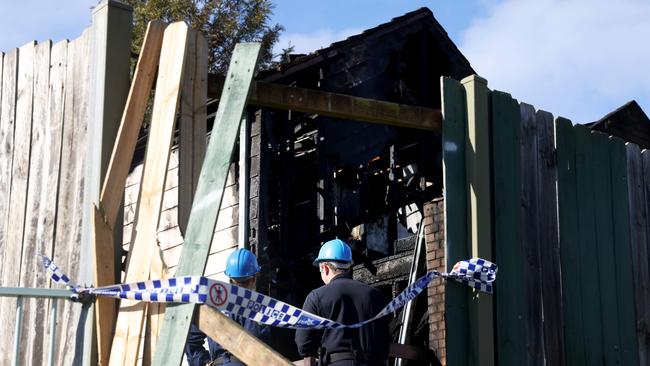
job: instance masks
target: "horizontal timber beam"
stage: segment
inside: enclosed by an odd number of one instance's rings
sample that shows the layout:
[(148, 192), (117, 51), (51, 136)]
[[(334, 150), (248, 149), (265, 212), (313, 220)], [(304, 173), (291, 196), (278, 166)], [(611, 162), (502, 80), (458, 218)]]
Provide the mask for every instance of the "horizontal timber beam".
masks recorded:
[[(299, 112), (312, 113), (330, 117), (391, 125), (396, 126), (441, 132), (442, 115), (440, 110), (394, 103), (311, 89), (293, 87), (277, 84), (258, 81), (252, 84), (249, 100), (250, 104), (266, 107), (281, 109), (291, 109)], [(224, 78), (217, 75), (209, 74), (208, 98), (219, 98), (223, 86)]]

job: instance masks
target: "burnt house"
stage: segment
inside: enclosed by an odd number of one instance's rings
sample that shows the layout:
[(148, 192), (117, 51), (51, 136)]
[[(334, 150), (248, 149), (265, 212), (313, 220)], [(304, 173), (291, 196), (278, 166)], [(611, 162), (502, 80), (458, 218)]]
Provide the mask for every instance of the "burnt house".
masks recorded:
[[(249, 105), (247, 115), (250, 136), (240, 139), (239, 154), (234, 154), (204, 276), (222, 279), (225, 260), (232, 249), (243, 243), (257, 254), (263, 269), (257, 285), (259, 291), (300, 307), (310, 290), (322, 285), (319, 273), (312, 264), (322, 243), (337, 237), (348, 241), (354, 249), (354, 277), (378, 288), (391, 298), (407, 286), (419, 230), (425, 216), (424, 204), (442, 196), (442, 163), (441, 136), (431, 131), (339, 119), (307, 113)], [(421, 8), (308, 55), (295, 55), (278, 69), (262, 71), (256, 77), (257, 81), (422, 107), (441, 109), (440, 76), (447, 76), (459, 80), (475, 72), (428, 9)], [(181, 251), (183, 236), (181, 212), (189, 212), (190, 202), (182, 202), (179, 192), (184, 180), (179, 173), (179, 152), (173, 149), (168, 174), (168, 182), (157, 236), (165, 266), (173, 273)], [(128, 250), (147, 134), (146, 126), (141, 133), (125, 195), (124, 248)], [(414, 310), (410, 343), (428, 349), (427, 302), (422, 295)], [(291, 330), (274, 328), (273, 347), (292, 360), (298, 358)], [(210, 135), (219, 100), (208, 100), (207, 130)], [(219, 77), (212, 75), (208, 95), (215, 96)], [(398, 313), (393, 322), (396, 341), (400, 323)], [(419, 262), (419, 274), (425, 273), (424, 263)], [(249, 228), (239, 228), (245, 221)], [(246, 231), (249, 237), (239, 240)]]
[[(321, 285), (319, 274), (312, 265), (322, 242), (336, 237), (346, 239), (353, 246), (356, 266), (354, 276), (384, 290), (389, 297), (406, 287), (418, 229), (423, 217), (423, 204), (442, 195), (442, 175), (440, 137), (433, 132), (339, 119), (283, 110), (263, 109), (255, 113), (252, 131), (259, 131), (258, 139), (251, 140), (251, 151), (259, 151), (259, 164), (251, 164), (250, 177), (259, 176), (259, 202), (251, 202), (251, 243), (266, 268), (260, 287), (275, 297), (300, 305), (310, 290)], [(459, 80), (474, 73), (468, 61), (455, 46), (429, 9), (422, 8), (308, 55), (297, 57), (278, 71), (262, 73), (257, 80), (398, 103), (440, 109), (440, 76), (448, 76)], [(416, 309), (416, 320), (426, 313), (426, 300)]]
[(606, 115), (597, 121), (587, 124), (590, 129), (603, 132), (623, 139), (638, 145), (639, 147), (647, 149), (650, 148), (650, 120), (641, 108), (636, 101), (632, 100)]

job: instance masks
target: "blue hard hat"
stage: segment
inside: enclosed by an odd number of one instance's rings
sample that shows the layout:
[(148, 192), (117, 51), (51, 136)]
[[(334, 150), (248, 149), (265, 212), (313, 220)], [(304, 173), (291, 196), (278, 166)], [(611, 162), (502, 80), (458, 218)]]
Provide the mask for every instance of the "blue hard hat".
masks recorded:
[(256, 257), (250, 250), (240, 248), (231, 253), (227, 259), (225, 274), (231, 278), (244, 278), (256, 275), (261, 270)]
[(318, 262), (327, 261), (332, 261), (346, 263), (352, 263), (352, 255), (350, 247), (343, 241), (339, 239), (335, 239), (327, 242), (321, 247), (318, 256), (314, 262), (314, 266), (318, 264)]

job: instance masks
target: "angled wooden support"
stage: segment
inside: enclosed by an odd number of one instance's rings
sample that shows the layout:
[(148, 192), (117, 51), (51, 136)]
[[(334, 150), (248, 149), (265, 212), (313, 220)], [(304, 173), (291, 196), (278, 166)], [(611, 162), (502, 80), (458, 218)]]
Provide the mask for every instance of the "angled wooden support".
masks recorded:
[[(161, 22), (150, 22), (147, 28), (141, 52), (131, 86), (108, 168), (103, 185), (100, 198), (100, 207), (95, 207), (94, 211), (93, 230), (95, 269), (94, 285), (98, 286), (109, 285), (115, 283), (115, 271), (113, 258), (114, 252), (114, 229), (118, 211), (124, 192), (124, 186), (143, 119), (158, 63), (165, 24)], [(103, 298), (98, 298), (95, 305), (96, 323), (96, 329), (98, 344), (98, 361), (100, 365), (108, 364), (109, 355), (116, 315), (115, 311), (116, 303), (113, 299)]]
[[(155, 239), (158, 226), (166, 176), (183, 74), (188, 30), (187, 25), (182, 21), (170, 25), (165, 29), (160, 58), (160, 62), (153, 108), (152, 119), (141, 186), (136, 225), (136, 233), (130, 253), (125, 282), (135, 282), (149, 279), (151, 265), (156, 252), (159, 248)], [(146, 306), (143, 302), (121, 300), (120, 308), (110, 358), (110, 365), (136, 365), (138, 356)]]
[[(197, 30), (191, 30), (188, 34), (188, 44), (186, 52), (185, 68), (179, 108), (180, 112), (180, 122), (179, 165), (178, 169), (179, 183), (179, 202), (178, 207), (180, 233), (184, 233), (205, 152), (207, 121), (206, 112), (207, 96), (208, 50), (207, 42), (203, 35)], [(148, 305), (147, 323), (143, 359), (144, 364), (150, 364), (155, 350), (159, 332), (164, 320), (165, 303), (153, 303)], [(166, 278), (168, 274), (161, 256), (157, 255), (151, 265), (150, 278)]]
[[(250, 104), (266, 107), (282, 109), (289, 109), (300, 112), (320, 114), (324, 116), (397, 126), (441, 132), (442, 128), (442, 118), (441, 111), (436, 109), (407, 105), (339, 94), (310, 89), (291, 87), (283, 85), (257, 81), (253, 83), (249, 99)], [(216, 75), (210, 75), (208, 96), (212, 98), (219, 98), (221, 88), (223, 84), (223, 78)]]
[(274, 365), (293, 365), (289, 360), (249, 333), (239, 324), (220, 312), (208, 306), (204, 305), (198, 307), (196, 321), (200, 330), (218, 343), (246, 364), (251, 365), (267, 366)]
[[(243, 43), (237, 45), (234, 50), (216, 117), (212, 135), (201, 172), (188, 224), (180, 260), (175, 275), (201, 275), (204, 270), (223, 195), (229, 167), (240, 124), (247, 100), (260, 49), (260, 43)], [(195, 304), (172, 304), (166, 307), (165, 321), (161, 330), (153, 365), (175, 365), (180, 364)]]

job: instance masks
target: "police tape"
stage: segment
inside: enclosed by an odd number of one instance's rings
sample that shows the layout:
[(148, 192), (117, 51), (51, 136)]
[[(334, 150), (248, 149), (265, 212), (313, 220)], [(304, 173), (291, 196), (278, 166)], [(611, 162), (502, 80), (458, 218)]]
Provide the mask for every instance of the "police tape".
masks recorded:
[(236, 285), (200, 276), (184, 276), (172, 278), (146, 281), (129, 284), (119, 284), (97, 288), (75, 285), (49, 258), (42, 256), (42, 263), (53, 281), (68, 286), (71, 290), (73, 299), (83, 295), (91, 295), (151, 302), (169, 302), (205, 304), (227, 313), (235, 314), (262, 324), (292, 329), (356, 328), (396, 311), (422, 292), (433, 279), (438, 277), (456, 280), (480, 291), (491, 294), (493, 290), (492, 284), (496, 277), (498, 267), (494, 263), (478, 258), (457, 262), (450, 273), (429, 272), (404, 290), (373, 318), (354, 324), (342, 324), (313, 314), (273, 298)]

